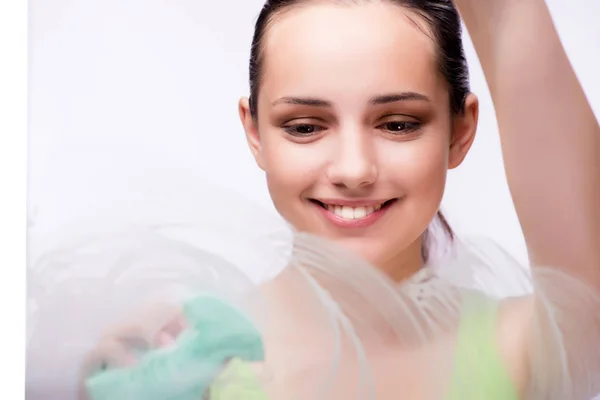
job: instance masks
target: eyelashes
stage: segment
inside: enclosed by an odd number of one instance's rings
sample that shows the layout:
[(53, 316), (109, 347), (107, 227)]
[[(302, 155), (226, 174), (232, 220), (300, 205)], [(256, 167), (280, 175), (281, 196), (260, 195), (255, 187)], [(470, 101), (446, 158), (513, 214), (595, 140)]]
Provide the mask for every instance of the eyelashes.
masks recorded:
[(405, 135), (416, 131), (420, 129), (422, 124), (418, 122), (406, 121), (390, 121), (378, 126), (377, 128), (384, 130), (391, 133), (395, 135)]
[(285, 132), (293, 136), (300, 137), (309, 137), (315, 135), (327, 128), (314, 124), (310, 124), (304, 123), (302, 124), (295, 124), (284, 126), (283, 128)]
[[(404, 136), (419, 131), (423, 124), (419, 122), (398, 120), (399, 121), (389, 121), (379, 125), (375, 128), (391, 136)], [(303, 138), (315, 136), (328, 129), (325, 127), (317, 124), (305, 123), (299, 123), (295, 124), (290, 124), (283, 126), (283, 130), (288, 134), (295, 137)]]

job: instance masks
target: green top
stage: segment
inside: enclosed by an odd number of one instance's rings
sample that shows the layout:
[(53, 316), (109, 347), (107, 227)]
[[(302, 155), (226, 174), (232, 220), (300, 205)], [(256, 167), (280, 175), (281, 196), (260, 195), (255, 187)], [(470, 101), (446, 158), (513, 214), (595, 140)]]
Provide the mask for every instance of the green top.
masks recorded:
[(468, 292), (464, 296), (461, 322), (459, 327), (455, 357), (454, 373), (448, 400), (477, 400), (481, 399), (492, 400), (519, 400), (518, 392), (504, 364), (497, 345), (497, 325), (498, 301), (476, 292)]
[[(509, 375), (498, 351), (496, 336), (496, 326), (498, 306), (498, 302), (481, 294), (473, 292), (467, 292), (463, 301), (462, 316), (458, 334), (454, 373), (449, 394), (446, 400), (519, 400), (518, 392)], [(222, 381), (218, 379), (214, 382), (210, 390), (210, 400), (268, 400), (267, 396), (261, 386), (259, 381), (250, 368), (248, 364), (236, 359), (229, 364), (222, 376), (227, 378)], [(230, 384), (235, 380), (240, 384)]]
[[(269, 400), (260, 382), (248, 363), (264, 361), (264, 350), (260, 333), (246, 317), (231, 305), (209, 296), (199, 296), (186, 304), (184, 310), (193, 329), (181, 335), (177, 340), (177, 347), (152, 351), (144, 355), (134, 367), (103, 370), (86, 381), (87, 390), (92, 400), (195, 400), (203, 397), (208, 390), (210, 400)], [(518, 400), (518, 395), (498, 352), (496, 337), (496, 326), (498, 302), (475, 292), (468, 292), (463, 299), (462, 316), (458, 334), (454, 373), (449, 394), (446, 400)]]

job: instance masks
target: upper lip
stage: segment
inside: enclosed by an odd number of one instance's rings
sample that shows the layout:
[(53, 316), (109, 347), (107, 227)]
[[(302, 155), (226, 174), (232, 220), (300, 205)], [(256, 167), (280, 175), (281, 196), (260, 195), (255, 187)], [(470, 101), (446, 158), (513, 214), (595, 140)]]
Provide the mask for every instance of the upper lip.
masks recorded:
[(363, 207), (376, 206), (380, 205), (394, 199), (388, 199), (390, 198), (384, 200), (378, 199), (371, 200), (367, 199), (342, 199), (320, 198), (316, 198), (311, 200), (317, 201), (326, 205), (333, 205), (355, 207)]

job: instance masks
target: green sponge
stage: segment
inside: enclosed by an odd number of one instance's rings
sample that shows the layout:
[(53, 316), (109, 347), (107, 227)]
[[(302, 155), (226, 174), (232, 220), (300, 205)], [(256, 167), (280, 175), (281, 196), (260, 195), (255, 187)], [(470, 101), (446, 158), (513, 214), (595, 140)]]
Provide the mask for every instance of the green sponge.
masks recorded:
[(213, 381), (221, 372), (229, 360), (234, 359), (251, 362), (264, 361), (264, 347), (260, 333), (246, 316), (234, 307), (218, 298), (209, 296), (199, 296), (184, 304), (183, 309), (191, 328), (179, 336), (174, 346), (164, 349), (153, 350), (143, 355), (135, 366), (102, 371), (86, 380), (87, 391), (92, 400), (200, 400)]

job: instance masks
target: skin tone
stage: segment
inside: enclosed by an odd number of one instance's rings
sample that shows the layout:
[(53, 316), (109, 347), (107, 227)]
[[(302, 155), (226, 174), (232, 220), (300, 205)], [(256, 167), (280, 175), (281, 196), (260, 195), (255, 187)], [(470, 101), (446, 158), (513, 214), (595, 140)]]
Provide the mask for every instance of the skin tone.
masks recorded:
[[(278, 211), (299, 230), (330, 238), (347, 247), (400, 281), (421, 268), (421, 236), (438, 210), (443, 194), (447, 170), (459, 166), (474, 139), (479, 105), (474, 94), (468, 97), (465, 115), (452, 118), (450, 111), (448, 89), (434, 62), (435, 53), (434, 42), (420, 31), (427, 29), (423, 21), (403, 9), (383, 3), (354, 7), (342, 7), (326, 3), (300, 8), (277, 19), (268, 32), (264, 46), (264, 66), (256, 121), (250, 114), (247, 98), (240, 101), (240, 114), (250, 146), (260, 168), (265, 171), (271, 196)], [(392, 202), (379, 211), (377, 221), (365, 225), (332, 223), (332, 213), (321, 205), (365, 207), (379, 206), (387, 201)]]
[[(426, 34), (428, 27), (421, 18), (404, 9), (383, 2), (345, 8), (327, 2), (302, 7), (277, 18), (265, 37), (263, 73), (258, 100), (258, 119), (251, 116), (248, 99), (241, 99), (239, 109), (249, 144), (259, 167), (264, 170), (274, 206), (296, 229), (332, 239), (362, 257), (397, 281), (405, 280), (423, 267), (421, 237), (440, 207), (448, 169), (461, 165), (475, 137), (478, 114), (478, 99), (469, 94), (464, 115), (451, 115), (448, 87), (435, 62), (435, 44)], [(438, 398), (428, 391), (416, 364), (424, 361), (423, 354), (409, 356), (391, 342), (374, 351), (373, 363), (378, 379), (378, 399), (403, 393), (418, 398)], [(289, 346), (267, 337), (270, 354), (282, 359), (269, 359), (275, 365), (287, 365), (292, 358), (295, 366), (280, 384), (270, 385), (272, 398), (280, 398), (292, 388), (315, 387), (311, 370), (324, 371), (314, 352), (286, 350)], [(283, 305), (277, 317), (282, 326), (291, 306), (297, 308), (298, 276), (282, 276), (265, 286), (265, 291)], [(372, 221), (362, 224), (362, 218), (344, 221), (322, 206), (355, 206), (353, 218), (361, 209), (380, 205), (389, 201)], [(309, 319), (290, 326), (302, 326), (302, 339), (324, 337)], [(344, 390), (357, 390), (350, 386), (336, 388), (336, 395), (344, 397)], [(440, 340), (438, 353), (449, 354), (444, 343)], [(295, 312), (293, 316), (311, 315), (315, 312)], [(286, 331), (287, 344), (295, 333)], [(350, 371), (345, 371), (349, 380), (355, 379)], [(396, 380), (399, 370), (406, 379)]]
[[(434, 48), (421, 19), (404, 9), (379, 3), (348, 7), (322, 3), (303, 7), (278, 17), (268, 33), (264, 46), (264, 68), (256, 118), (250, 114), (248, 99), (240, 100), (239, 111), (251, 149), (260, 168), (265, 171), (271, 196), (278, 211), (298, 229), (328, 237), (357, 253), (398, 281), (407, 278), (422, 266), (420, 237), (436, 212), (442, 196), (447, 169), (459, 166), (473, 142), (477, 123), (478, 105), (475, 95), (468, 96), (465, 115), (450, 115), (447, 89), (433, 62)], [(600, 289), (600, 253), (597, 248), (600, 238), (600, 129), (558, 39), (548, 10), (543, 0), (457, 0), (457, 5), (472, 37), (489, 84), (499, 122), (503, 152), (509, 184), (534, 265), (554, 265), (584, 280), (591, 288)], [(499, 328), (499, 347), (516, 385), (523, 390), (529, 377), (525, 350), (531, 338), (535, 301), (534, 297), (508, 300), (501, 308)], [(339, 224), (318, 202), (328, 205), (369, 205), (394, 198), (375, 222), (361, 226)]]
[[(275, 208), (299, 230), (330, 238), (362, 257), (395, 280), (404, 280), (422, 267), (421, 237), (438, 209), (443, 193), (447, 170), (460, 166), (475, 137), (479, 107), (475, 95), (468, 96), (464, 116), (450, 113), (447, 85), (434, 64), (435, 49), (421, 17), (399, 7), (377, 2), (345, 7), (318, 1), (277, 17), (266, 34), (263, 52), (264, 64), (256, 119), (251, 116), (247, 98), (239, 102), (240, 117), (257, 164), (265, 173)], [(600, 206), (600, 129), (560, 43), (544, 0), (456, 0), (485, 72), (498, 119), (508, 181), (534, 265), (554, 265), (583, 280), (591, 287), (600, 291)], [(536, 305), (534, 297), (511, 299), (502, 304), (498, 326), (498, 346), (516, 386), (523, 389), (528, 381), (526, 350), (534, 332), (532, 325)], [(399, 392), (415, 398), (429, 398), (428, 385), (414, 375), (416, 359), (387, 347), (377, 364), (379, 398), (396, 398)], [(315, 361), (306, 356), (295, 364), (305, 366), (297, 375), (293, 386), (304, 387), (311, 381), (308, 372)], [(274, 398), (284, 398), (289, 384), (275, 389)], [(280, 296), (289, 295), (289, 287), (278, 286)], [(115, 346), (117, 333), (103, 343)], [(167, 344), (177, 332), (159, 338)], [(335, 206), (354, 206), (351, 222), (349, 210)], [(399, 369), (406, 379), (396, 382)], [(440, 352), (446, 344), (440, 341)]]
[(598, 246), (600, 239), (600, 128), (561, 44), (548, 10), (543, 0), (516, 0), (492, 1), (458, 0), (457, 4), (471, 34), (485, 73), (497, 114), (508, 181), (531, 256), (533, 265), (551, 265), (564, 268), (567, 272), (585, 280), (588, 285), (600, 291), (600, 253)]

